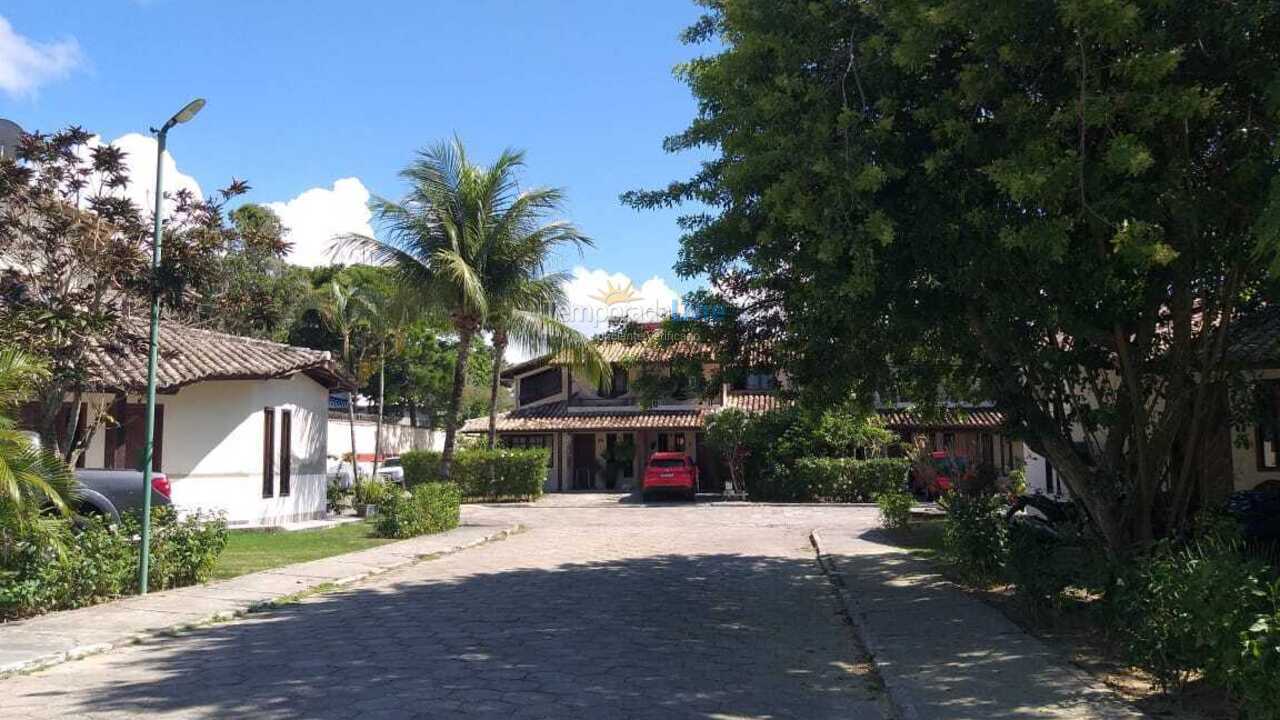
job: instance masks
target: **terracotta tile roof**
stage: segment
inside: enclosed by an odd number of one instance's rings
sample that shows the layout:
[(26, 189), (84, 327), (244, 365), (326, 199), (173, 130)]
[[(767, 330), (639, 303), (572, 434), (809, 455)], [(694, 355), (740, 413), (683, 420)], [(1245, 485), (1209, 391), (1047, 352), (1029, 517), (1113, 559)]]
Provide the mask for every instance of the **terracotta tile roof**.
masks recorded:
[[(609, 363), (626, 363), (630, 362), (649, 363), (669, 362), (676, 359), (703, 358), (710, 360), (713, 356), (712, 349), (704, 343), (691, 340), (665, 345), (658, 343), (656, 334), (633, 342), (607, 341), (596, 342), (596, 346), (605, 361)], [(508, 380), (525, 373), (549, 364), (564, 365), (572, 363), (568, 355), (546, 354), (505, 368), (502, 373), (503, 379)]]
[(776, 393), (766, 392), (730, 391), (727, 397), (727, 407), (737, 408), (747, 412), (766, 412), (788, 406), (790, 402)]
[(1227, 357), (1233, 362), (1248, 366), (1273, 366), (1280, 365), (1280, 306), (1272, 305), (1249, 313), (1238, 320), (1234, 326), (1229, 329)]
[(1004, 425), (1005, 417), (1003, 413), (993, 408), (972, 408), (957, 407), (946, 409), (939, 418), (927, 418), (919, 417), (909, 409), (881, 409), (879, 412), (887, 427), (894, 430), (911, 429), (942, 429), (987, 430), (999, 429)]
[[(199, 381), (276, 378), (304, 372), (329, 388), (345, 387), (346, 383), (336, 363), (327, 352), (194, 328), (166, 320), (161, 323), (159, 339), (159, 360), (157, 368), (157, 388), (171, 391)], [(87, 356), (91, 386), (98, 390), (137, 391), (146, 388), (148, 356), (146, 339), (149, 331), (146, 320), (134, 320), (128, 326), (129, 338), (92, 341)]]
[[(615, 409), (601, 408), (589, 412), (579, 411), (570, 413), (563, 401), (514, 410), (497, 417), (497, 431), (502, 432), (542, 432), (565, 431), (627, 430), (650, 429), (693, 430), (702, 429), (706, 408), (692, 407), (687, 411), (655, 411), (619, 412)], [(469, 419), (461, 430), (465, 433), (482, 433), (488, 431), (488, 417)]]

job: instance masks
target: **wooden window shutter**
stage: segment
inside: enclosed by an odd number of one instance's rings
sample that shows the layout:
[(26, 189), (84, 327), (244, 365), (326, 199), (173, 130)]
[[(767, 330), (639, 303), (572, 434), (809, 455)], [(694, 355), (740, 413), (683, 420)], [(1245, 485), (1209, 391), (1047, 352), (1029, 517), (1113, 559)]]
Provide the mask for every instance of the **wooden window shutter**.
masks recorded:
[(282, 408), (280, 420), (280, 452), (279, 461), (280, 471), (279, 494), (283, 498), (291, 494), (291, 410)]
[(274, 429), (275, 411), (273, 407), (264, 407), (263, 414), (264, 421), (263, 450), (263, 460), (262, 497), (269, 498), (274, 497), (274, 484), (275, 436)]

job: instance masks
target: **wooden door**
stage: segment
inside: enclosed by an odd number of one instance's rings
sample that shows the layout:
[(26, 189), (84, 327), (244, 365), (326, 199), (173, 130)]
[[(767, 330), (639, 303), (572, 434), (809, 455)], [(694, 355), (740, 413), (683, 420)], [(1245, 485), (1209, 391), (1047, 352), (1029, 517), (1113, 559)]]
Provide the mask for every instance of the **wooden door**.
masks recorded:
[(572, 438), (573, 480), (572, 488), (576, 490), (592, 489), (594, 485), (596, 464), (595, 459), (595, 436), (591, 434), (574, 434)]

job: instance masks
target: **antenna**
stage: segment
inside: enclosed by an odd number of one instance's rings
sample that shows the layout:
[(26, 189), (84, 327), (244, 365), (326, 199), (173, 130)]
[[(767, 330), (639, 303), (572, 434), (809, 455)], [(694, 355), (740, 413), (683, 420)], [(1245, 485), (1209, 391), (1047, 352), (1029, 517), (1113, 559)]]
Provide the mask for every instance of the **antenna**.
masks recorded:
[(4, 158), (15, 159), (18, 146), (23, 134), (22, 128), (15, 123), (6, 119), (0, 118), (0, 158)]

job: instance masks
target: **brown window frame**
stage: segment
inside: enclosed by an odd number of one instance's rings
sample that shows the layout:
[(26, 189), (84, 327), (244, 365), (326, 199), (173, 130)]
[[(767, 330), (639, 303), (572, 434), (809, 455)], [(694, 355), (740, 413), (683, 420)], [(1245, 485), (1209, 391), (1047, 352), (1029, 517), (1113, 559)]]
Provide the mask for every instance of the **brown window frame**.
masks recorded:
[(519, 382), (519, 388), (518, 405), (522, 406), (550, 398), (563, 392), (564, 384), (562, 369), (558, 367), (553, 367), (522, 377)]
[(267, 406), (263, 410), (263, 460), (262, 497), (266, 499), (275, 497), (274, 471), (275, 455), (275, 408)]
[(280, 409), (279, 449), (279, 487), (278, 496), (283, 497), (289, 497), (291, 490), (291, 435), (292, 413), (291, 409)]
[[(1257, 470), (1265, 472), (1280, 471), (1280, 381), (1261, 382), (1258, 387), (1257, 408), (1258, 415), (1255, 424), (1254, 440)], [(1269, 459), (1263, 449), (1269, 432), (1273, 449)]]

